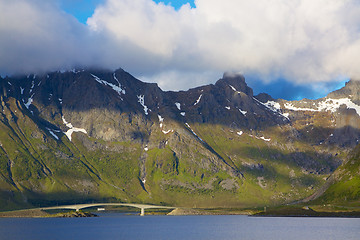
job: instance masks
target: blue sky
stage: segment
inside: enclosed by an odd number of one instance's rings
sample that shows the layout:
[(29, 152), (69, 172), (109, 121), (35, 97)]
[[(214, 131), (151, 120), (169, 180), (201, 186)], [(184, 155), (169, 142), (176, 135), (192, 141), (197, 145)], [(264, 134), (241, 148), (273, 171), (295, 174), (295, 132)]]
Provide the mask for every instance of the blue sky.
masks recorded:
[[(72, 15), (77, 18), (80, 22), (85, 24), (88, 18), (92, 16), (96, 7), (104, 2), (104, 0), (58, 0), (59, 2), (60, 7), (66, 12)], [(194, 8), (195, 6), (194, 1), (182, 0), (155, 0), (153, 1), (157, 3), (162, 2), (167, 5), (171, 5), (172, 6), (177, 10), (184, 4), (188, 3)]]
[(72, 15), (77, 18), (80, 22), (85, 24), (87, 19), (92, 16), (97, 5), (98, 5), (104, 2), (104, 0), (58, 0), (59, 2), (60, 8), (61, 8), (66, 12)]
[(216, 82), (224, 72), (241, 72), (246, 78), (248, 85), (253, 88), (255, 93), (266, 92), (277, 98), (291, 99), (323, 97), (329, 92), (342, 86), (349, 79), (360, 79), (360, 5), (357, 0), (340, 1), (336, 0), (304, 0), (298, 1), (278, 0), (274, 1), (262, 0), (196, 0), (196, 7), (193, 1), (168, 0), (160, 5), (158, 0), (0, 0), (0, 75), (25, 74), (95, 66), (112, 70), (122, 68), (143, 81), (156, 82), (164, 90), (183, 90)]
[(179, 9), (183, 4), (189, 3), (192, 8), (196, 7), (195, 6), (194, 1), (182, 0), (162, 0), (164, 1), (159, 0), (155, 0), (153, 1), (157, 3), (162, 2), (166, 4), (166, 5), (170, 5), (174, 7), (175, 9)]
[(318, 83), (317, 85), (305, 84), (295, 84), (284, 79), (279, 79), (266, 83), (257, 78), (250, 76), (245, 76), (248, 84), (253, 90), (255, 95), (262, 93), (266, 93), (271, 95), (275, 99), (279, 98), (289, 100), (300, 100), (305, 98), (310, 99), (316, 99), (324, 97), (329, 93), (335, 90), (337, 90), (345, 86), (345, 83), (350, 79), (345, 79), (338, 81), (332, 82)]

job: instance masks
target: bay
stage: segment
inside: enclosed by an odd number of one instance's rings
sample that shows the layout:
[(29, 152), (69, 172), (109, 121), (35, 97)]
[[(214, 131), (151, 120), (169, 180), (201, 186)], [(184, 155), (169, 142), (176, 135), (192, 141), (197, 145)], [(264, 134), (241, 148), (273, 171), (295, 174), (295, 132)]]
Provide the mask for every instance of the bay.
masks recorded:
[(230, 216), (223, 215), (219, 216), (130, 216), (122, 214), (112, 213), (106, 214), (106, 213), (97, 218), (6, 218), (0, 219), (0, 239), (8, 239), (15, 240), (20, 239), (39, 240), (44, 239), (48, 240), (77, 239), (97, 240), (116, 239), (150, 239), (165, 240), (172, 239), (176, 240), (181, 239), (202, 239), (206, 240), (217, 239), (224, 239), (255, 240), (259, 239), (274, 240), (333, 240), (357, 240), (360, 236), (360, 218), (322, 218), (280, 217), (251, 217), (238, 215)]

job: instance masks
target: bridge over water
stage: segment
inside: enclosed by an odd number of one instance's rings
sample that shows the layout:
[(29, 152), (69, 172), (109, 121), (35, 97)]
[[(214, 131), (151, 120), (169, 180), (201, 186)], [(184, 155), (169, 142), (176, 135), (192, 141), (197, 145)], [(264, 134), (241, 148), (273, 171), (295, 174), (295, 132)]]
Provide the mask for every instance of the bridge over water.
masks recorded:
[(175, 209), (176, 207), (161, 206), (144, 204), (121, 203), (93, 203), (91, 204), (82, 204), (66, 205), (50, 207), (41, 208), (41, 210), (46, 210), (65, 209), (69, 209), (78, 211), (82, 209), (93, 207), (108, 206), (124, 206), (137, 208), (141, 209), (140, 216), (144, 216), (145, 214), (145, 209)]

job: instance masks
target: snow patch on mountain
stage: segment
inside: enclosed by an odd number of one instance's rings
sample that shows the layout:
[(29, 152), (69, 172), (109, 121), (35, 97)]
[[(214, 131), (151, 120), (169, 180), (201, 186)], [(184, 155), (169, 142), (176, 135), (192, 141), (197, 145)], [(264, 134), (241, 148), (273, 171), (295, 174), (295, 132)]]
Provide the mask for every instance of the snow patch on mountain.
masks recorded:
[(239, 92), (236, 88), (231, 85), (229, 85), (230, 88), (237, 93), (239, 93)]
[(178, 102), (175, 103), (175, 104), (178, 110), (181, 110), (181, 104)]
[(144, 95), (138, 95), (137, 98), (138, 96), (138, 101), (143, 108), (145, 115), (148, 115), (149, 108), (145, 105)]
[(34, 92), (29, 99), (28, 97), (28, 99), (26, 103), (25, 102), (23, 99), (24, 104), (27, 109), (29, 109), (29, 108), (33, 101), (33, 97), (35, 94)]
[(162, 129), (163, 127), (164, 118), (159, 114), (158, 115), (159, 122), (160, 124), (160, 128), (161, 128), (163, 133), (166, 134), (171, 133), (169, 132), (174, 132), (174, 130), (170, 129), (171, 130), (167, 130), (167, 131)]
[(68, 140), (72, 141), (72, 137), (71, 137), (73, 132), (82, 132), (86, 134), (87, 134), (87, 131), (85, 129), (73, 127), (74, 126), (70, 123), (66, 121), (64, 116), (62, 116), (63, 123), (69, 128), (71, 128), (65, 132), (63, 133), (70, 139)]
[(34, 86), (34, 81), (32, 81), (32, 85), (29, 91), (30, 94), (33, 90)]
[(271, 140), (271, 138), (266, 138), (262, 136), (263, 137), (259, 137), (249, 134), (249, 136), (254, 138), (268, 142), (272, 141)]
[(275, 112), (277, 112), (281, 110), (281, 108), (280, 104), (274, 101), (269, 101), (263, 104), (268, 107), (270, 109)]
[(164, 131), (166, 130), (162, 130), (162, 132), (165, 134), (167, 134), (174, 131), (170, 129), (171, 130)]
[(285, 109), (295, 111), (314, 111), (312, 112), (318, 111), (317, 109), (305, 108), (295, 107), (293, 104), (289, 103), (285, 103), (284, 105)]
[(285, 109), (295, 111), (310, 111), (314, 112), (327, 111), (335, 112), (343, 105), (344, 105), (349, 109), (354, 109), (359, 116), (360, 116), (360, 106), (351, 101), (351, 99), (347, 98), (336, 99), (328, 98), (324, 98), (326, 99), (316, 104), (314, 102), (314, 108), (307, 108), (295, 107), (293, 104), (289, 103), (285, 103), (284, 105)]
[(354, 109), (359, 116), (360, 116), (360, 106), (351, 101), (352, 100), (348, 98), (336, 99), (327, 98), (325, 101), (320, 102), (318, 108), (319, 111), (327, 111), (336, 112), (340, 107), (340, 106), (344, 105), (349, 109)]
[[(254, 97), (252, 98), (259, 104), (263, 105), (267, 109), (289, 120), (291, 120), (287, 117), (289, 116), (288, 114), (284, 114), (282, 113), (280, 104), (274, 101), (269, 101), (265, 103), (263, 103)], [(284, 118), (283, 120), (285, 120)]]
[(185, 122), (185, 124), (193, 134), (196, 138), (197, 138), (202, 142), (204, 142), (194, 131), (187, 122), (186, 124)]
[(198, 104), (200, 101), (202, 97), (202, 93), (194, 104), (194, 106)]
[(237, 109), (241, 112), (239, 113), (242, 113), (245, 117), (247, 113), (247, 111), (244, 111), (239, 108)]
[(268, 139), (264, 137), (260, 137), (260, 139), (268, 142), (272, 140), (270, 138)]
[(158, 114), (159, 124), (160, 122), (160, 128), (164, 127), (163, 126), (163, 124), (164, 118), (160, 117), (162, 116)]
[(51, 128), (46, 128), (53, 137), (57, 140), (59, 140), (59, 137), (52, 131), (54, 130), (49, 129)]
[(93, 74), (91, 74), (98, 83), (99, 81), (99, 83), (110, 87), (121, 96), (121, 94), (125, 94), (126, 93), (124, 89), (123, 90), (119, 81), (118, 81), (115, 75), (115, 72), (113, 76), (114, 78), (117, 82), (118, 82), (119, 86), (117, 86), (113, 84), (101, 79), (95, 75)]
[(121, 93), (124, 94), (126, 93), (125, 89), (122, 88), (121, 85), (120, 81), (118, 80), (115, 73), (113, 73), (113, 77), (118, 83), (120, 90), (121, 88)]
[[(274, 101), (269, 101), (265, 103), (262, 103), (262, 104), (270, 110), (284, 117), (289, 120), (290, 120), (289, 117), (289, 113), (282, 113), (281, 106), (280, 104)], [(262, 102), (258, 101), (259, 102), (261, 103)]]

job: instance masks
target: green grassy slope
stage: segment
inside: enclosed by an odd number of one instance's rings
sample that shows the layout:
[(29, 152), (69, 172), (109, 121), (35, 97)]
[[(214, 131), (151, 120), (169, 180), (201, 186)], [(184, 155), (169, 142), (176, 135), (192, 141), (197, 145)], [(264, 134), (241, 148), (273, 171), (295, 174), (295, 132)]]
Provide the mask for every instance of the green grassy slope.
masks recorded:
[(338, 168), (329, 180), (329, 185), (325, 192), (317, 199), (313, 202), (324, 204), (331, 204), (343, 206), (359, 206), (360, 202), (360, 145), (358, 145), (350, 155), (348, 160), (344, 164)]

